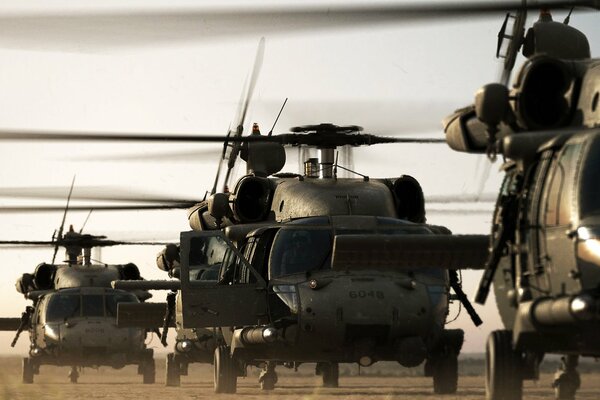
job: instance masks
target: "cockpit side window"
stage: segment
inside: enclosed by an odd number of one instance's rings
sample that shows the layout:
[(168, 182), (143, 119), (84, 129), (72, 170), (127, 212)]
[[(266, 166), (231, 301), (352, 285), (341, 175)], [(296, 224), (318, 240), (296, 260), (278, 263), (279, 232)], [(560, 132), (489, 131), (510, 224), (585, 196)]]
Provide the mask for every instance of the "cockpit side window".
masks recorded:
[(117, 317), (117, 307), (118, 303), (138, 303), (139, 301), (137, 297), (132, 294), (128, 293), (117, 293), (113, 294), (105, 294), (105, 301), (106, 315), (112, 317)]
[(550, 184), (547, 190), (546, 201), (546, 211), (545, 220), (546, 226), (560, 226), (570, 224), (572, 209), (572, 204), (574, 197), (574, 187), (575, 175), (580, 157), (582, 145), (581, 143), (567, 144), (560, 153), (554, 156), (551, 167), (552, 175)]
[(585, 162), (582, 167), (581, 174), (581, 180), (579, 196), (580, 198), (580, 217), (584, 217), (590, 215), (600, 215), (600, 192), (599, 188), (600, 182), (600, 139), (596, 139), (590, 146), (586, 156)]

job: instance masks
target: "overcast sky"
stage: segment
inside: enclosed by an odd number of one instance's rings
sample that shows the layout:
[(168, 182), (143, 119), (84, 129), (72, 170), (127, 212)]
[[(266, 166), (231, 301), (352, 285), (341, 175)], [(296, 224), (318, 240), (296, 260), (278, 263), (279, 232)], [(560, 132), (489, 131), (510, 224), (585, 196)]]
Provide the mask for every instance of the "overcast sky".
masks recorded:
[[(440, 119), (470, 102), (476, 89), (497, 79), (500, 68), (495, 56), (496, 37), (503, 17), (464, 19), (368, 28), (266, 35), (266, 52), (248, 123), (258, 121), (267, 132), (284, 98), (290, 98), (276, 131), (281, 132), (294, 125), (324, 122), (361, 125), (371, 133), (427, 135), (443, 138)], [(170, 44), (135, 46), (110, 45), (96, 46), (79, 45), (65, 49), (45, 48), (42, 30), (39, 46), (0, 48), (0, 128), (150, 132), (190, 132), (224, 134), (235, 115), (243, 85), (252, 63), (261, 33), (222, 39), (203, 38)], [(184, 149), (207, 149), (202, 145), (76, 144), (16, 143), (0, 143), (0, 182), (4, 187), (53, 185), (68, 186), (75, 173), (77, 185), (115, 185), (179, 197), (201, 198), (211, 185), (216, 167), (214, 156), (199, 156), (197, 160), (159, 163), (79, 160), (83, 158)], [(379, 178), (409, 174), (420, 180), (426, 194), (476, 194), (486, 161), (479, 156), (454, 153), (445, 145), (390, 145), (357, 149), (354, 163), (358, 172)], [(85, 231), (109, 234), (112, 238), (177, 240), (179, 231), (188, 229), (185, 211), (93, 213)], [(0, 282), (0, 315), (17, 317), (28, 303), (14, 289), (14, 282), (23, 272), (31, 272), (38, 263), (51, 260), (52, 250), (1, 250), (5, 276)], [(21, 215), (0, 215), (1, 239), (49, 240), (62, 219), (60, 213)], [(467, 332), (464, 352), (483, 352), (486, 335), (500, 326), (493, 299), (484, 307), (477, 307), (486, 323), (475, 330), (465, 313), (449, 327), (463, 327)], [(468, 207), (489, 210), (489, 214), (457, 215), (429, 212), (428, 223), (442, 224), (459, 233), (488, 233), (492, 208), (488, 203)], [(111, 263), (136, 262), (146, 278), (165, 278), (153, 263), (159, 248), (118, 248), (102, 250), (102, 260)], [(189, 5), (193, 2), (115, 2), (77, 1), (88, 10), (128, 5), (134, 7)], [(599, 44), (595, 16), (575, 14), (570, 21), (590, 36), (594, 55)], [(47, 2), (3, 1), (0, 7), (0, 14), (22, 9), (43, 10)], [(28, 341), (23, 337), (17, 350), (8, 348), (13, 334), (1, 334), (0, 352), (25, 355)], [(501, 178), (495, 163), (483, 192), (496, 192)], [(466, 272), (464, 290), (472, 297), (479, 279), (478, 272)], [(67, 220), (78, 228), (86, 217), (85, 213), (69, 213)], [(298, 161), (292, 156), (285, 170), (295, 171)], [(54, 2), (52, 7), (63, 8), (69, 2)], [(164, 294), (157, 293), (154, 300), (163, 302)], [(16, 202), (0, 200), (3, 205)]]

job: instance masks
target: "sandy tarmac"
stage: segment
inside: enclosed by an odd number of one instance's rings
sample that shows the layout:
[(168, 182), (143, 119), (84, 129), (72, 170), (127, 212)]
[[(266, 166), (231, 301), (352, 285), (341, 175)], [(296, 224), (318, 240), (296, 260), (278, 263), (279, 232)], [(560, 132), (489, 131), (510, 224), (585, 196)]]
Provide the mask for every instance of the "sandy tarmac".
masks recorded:
[[(35, 377), (35, 384), (25, 385), (21, 383), (20, 358), (0, 358), (0, 399), (33, 400), (78, 399), (82, 400), (101, 399), (180, 399), (184, 400), (201, 399), (261, 399), (265, 397), (281, 399), (399, 399), (456, 399), (467, 400), (484, 398), (484, 386), (483, 377), (460, 377), (458, 394), (445, 396), (433, 395), (431, 378), (408, 377), (341, 376), (340, 387), (336, 389), (324, 389), (319, 387), (319, 378), (311, 375), (304, 370), (298, 374), (282, 369), (277, 387), (273, 392), (267, 393), (261, 391), (257, 385), (256, 370), (250, 371), (249, 376), (238, 380), (238, 393), (234, 395), (214, 395), (212, 388), (212, 366), (191, 365), (188, 377), (182, 377), (182, 386), (178, 388), (165, 388), (164, 383), (164, 359), (157, 359), (157, 382), (153, 385), (143, 385), (135, 367), (131, 366), (118, 370), (108, 368), (92, 369), (83, 369), (78, 384), (69, 384), (67, 377), (69, 369), (61, 367), (43, 366), (40, 374)], [(525, 399), (554, 399), (550, 384), (552, 376), (544, 373), (539, 382), (525, 382)], [(600, 399), (600, 374), (583, 374), (578, 399)]]

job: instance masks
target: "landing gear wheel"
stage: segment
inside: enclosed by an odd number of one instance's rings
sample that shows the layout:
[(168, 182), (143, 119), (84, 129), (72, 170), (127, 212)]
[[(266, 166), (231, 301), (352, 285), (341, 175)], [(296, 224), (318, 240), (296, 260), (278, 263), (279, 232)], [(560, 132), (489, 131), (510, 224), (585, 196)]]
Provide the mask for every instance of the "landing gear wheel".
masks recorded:
[(274, 390), (276, 384), (278, 380), (278, 377), (275, 371), (276, 364), (272, 362), (268, 362), (266, 367), (261, 372), (259, 378), (259, 382), (261, 390), (268, 391)]
[(144, 361), (142, 365), (143, 384), (154, 384), (155, 382), (155, 363), (154, 358), (150, 357)]
[(491, 332), (486, 345), (486, 400), (518, 400), (522, 399), (522, 393), (523, 379), (521, 373), (521, 355), (513, 349), (512, 340), (512, 332), (505, 330), (500, 330)]
[(214, 359), (214, 389), (215, 393), (235, 393), (237, 386), (237, 373), (235, 369), (234, 361), (230, 355), (230, 351), (228, 346), (221, 345), (215, 348)]
[(180, 379), (181, 375), (180, 372), (181, 367), (177, 356), (173, 353), (168, 353), (166, 359), (166, 375), (165, 386), (180, 386)]
[(574, 400), (576, 392), (579, 388), (581, 383), (579, 374), (576, 369), (578, 362), (578, 356), (568, 356), (566, 357), (562, 357), (562, 362), (560, 367), (554, 376), (553, 386), (555, 393), (555, 400)]
[(79, 374), (79, 373), (76, 366), (73, 366), (70, 371), (68, 375), (69, 379), (71, 383), (75, 384), (78, 382)]
[(23, 358), (22, 361), (22, 383), (27, 384), (32, 384), (34, 380), (34, 365), (31, 359), (29, 358)]
[(456, 393), (458, 384), (458, 356), (455, 352), (450, 352), (441, 356), (436, 361), (432, 372), (434, 392), (436, 394), (452, 394)]
[(322, 379), (323, 387), (335, 388), (339, 387), (339, 365), (336, 363), (317, 363), (317, 369), (320, 373), (322, 375)]

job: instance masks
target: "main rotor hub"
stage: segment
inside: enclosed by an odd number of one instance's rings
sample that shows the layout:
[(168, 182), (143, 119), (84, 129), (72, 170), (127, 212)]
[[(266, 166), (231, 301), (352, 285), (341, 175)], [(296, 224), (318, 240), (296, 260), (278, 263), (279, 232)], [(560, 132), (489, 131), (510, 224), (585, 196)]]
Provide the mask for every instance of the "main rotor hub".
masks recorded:
[(316, 125), (308, 125), (292, 127), (289, 131), (296, 133), (303, 133), (324, 135), (347, 134), (355, 132), (359, 132), (363, 130), (363, 127), (354, 125), (343, 126), (339, 126), (329, 123), (323, 123)]

